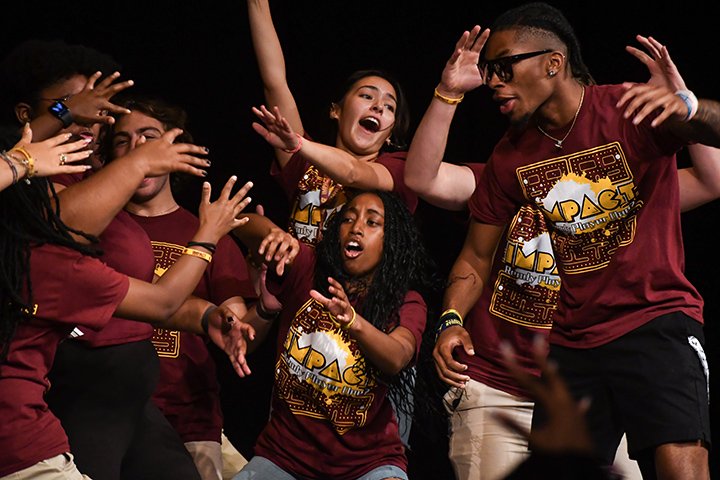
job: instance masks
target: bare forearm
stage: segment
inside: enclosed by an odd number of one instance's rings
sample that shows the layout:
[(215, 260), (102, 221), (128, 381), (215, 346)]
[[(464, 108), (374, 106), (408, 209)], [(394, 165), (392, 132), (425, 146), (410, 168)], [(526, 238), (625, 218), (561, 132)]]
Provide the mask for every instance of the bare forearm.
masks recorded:
[(61, 190), (58, 194), (61, 217), (64, 223), (74, 228), (95, 236), (100, 235), (111, 221), (130, 199), (145, 177), (144, 170), (139, 162), (134, 162), (130, 157), (125, 157), (112, 162), (86, 179)]
[(257, 313), (256, 306), (252, 306), (247, 312), (247, 314), (242, 318), (242, 322), (250, 324), (255, 329), (255, 336), (253, 340), (247, 340), (247, 353), (251, 353), (257, 349), (264, 341), (272, 327), (273, 323), (272, 321), (261, 319)]
[(204, 334), (201, 324), (201, 320), (204, 313), (210, 308), (215, 306), (213, 303), (198, 297), (191, 296), (186, 299), (173, 315), (160, 321), (152, 323), (157, 327), (181, 331), (198, 334)]
[(414, 340), (409, 331), (403, 329), (406, 335), (396, 338), (396, 334), (386, 334), (378, 329), (358, 314), (356, 314), (357, 318), (350, 330), (350, 334), (357, 342), (366, 358), (383, 373), (389, 375), (396, 375), (412, 360), (414, 353)]
[(694, 117), (688, 122), (674, 122), (671, 128), (674, 133), (687, 140), (715, 147), (720, 147), (720, 103), (712, 100), (700, 99), (698, 106), (698, 110)]
[(459, 257), (451, 269), (448, 280), (448, 284), (444, 294), (443, 309), (456, 309), (464, 318), (480, 297), (485, 284), (485, 279), (479, 269), (469, 263), (466, 259)]
[(390, 191), (394, 188), (393, 178), (388, 170), (383, 165), (357, 158), (338, 148), (304, 140), (302, 148), (302, 155), (323, 173), (336, 182), (346, 186), (361, 189), (376, 189)]

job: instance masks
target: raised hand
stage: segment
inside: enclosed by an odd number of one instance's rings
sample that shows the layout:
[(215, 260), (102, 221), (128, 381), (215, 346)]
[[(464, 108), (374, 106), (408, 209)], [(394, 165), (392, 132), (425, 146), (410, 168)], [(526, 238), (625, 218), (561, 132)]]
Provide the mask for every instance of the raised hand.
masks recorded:
[(474, 355), (474, 350), (472, 341), (466, 329), (460, 326), (452, 326), (442, 331), (437, 340), (433, 352), (433, 357), (438, 375), (442, 381), (453, 387), (464, 388), (466, 384), (471, 378), (464, 373), (468, 368), (467, 365), (458, 362), (453, 356), (453, 352), (456, 347), (462, 347), (468, 355)]
[(255, 131), (263, 137), (269, 144), (275, 148), (287, 151), (294, 151), (298, 146), (300, 141), (299, 136), (292, 128), (286, 118), (282, 116), (281, 112), (277, 106), (273, 107), (271, 112), (263, 104), (259, 109), (254, 107), (252, 109), (253, 113), (263, 122), (264, 126), (254, 121), (252, 125)]
[(210, 161), (197, 156), (208, 154), (208, 148), (186, 143), (173, 143), (177, 136), (181, 134), (182, 130), (175, 128), (164, 133), (159, 139), (145, 142), (144, 137), (138, 142), (138, 147), (127, 153), (126, 157), (132, 157), (134, 162), (141, 162), (145, 171), (145, 177), (161, 176), (173, 172), (181, 172), (197, 176), (206, 176), (207, 172), (201, 168), (210, 166)]
[[(278, 300), (276, 296), (269, 292), (266, 284), (268, 264), (251, 257), (250, 253), (248, 257), (248, 273), (256, 294), (265, 311), (272, 312), (278, 312), (282, 310), (282, 303)], [(264, 208), (259, 203), (256, 207), (256, 213), (261, 216), (264, 216)], [(299, 243), (298, 250), (299, 252)]]
[(676, 66), (671, 58), (667, 47), (663, 45), (651, 36), (646, 37), (637, 34), (636, 39), (647, 51), (647, 53), (639, 49), (632, 46), (626, 46), (626, 51), (640, 60), (648, 69), (651, 76), (647, 83), (651, 85), (663, 85), (675, 90), (686, 89), (686, 85)]
[(288, 233), (274, 226), (262, 241), (258, 248), (258, 254), (264, 257), (264, 263), (276, 262), (275, 268), (277, 275), (282, 276), (286, 265), (292, 264), (300, 250), (299, 241)]
[(23, 129), (21, 140), (7, 153), (18, 163), (18, 171), (24, 171), (27, 176), (27, 168), (24, 164), (22, 155), (16, 149), (22, 149), (34, 159), (33, 176), (50, 176), (59, 174), (80, 173), (90, 169), (90, 165), (71, 165), (75, 163), (86, 159), (92, 154), (92, 149), (80, 150), (87, 147), (91, 139), (83, 139), (70, 143), (65, 143), (71, 138), (71, 133), (64, 133), (40, 142), (32, 143), (32, 131), (28, 123)]
[(455, 50), (446, 64), (441, 76), (441, 81), (437, 88), (441, 94), (455, 98), (484, 84), (483, 74), (478, 67), (480, 53), (490, 34), (489, 28), (481, 31), (481, 27), (476, 25), (471, 31), (465, 31), (455, 45)]
[(97, 72), (90, 76), (83, 90), (69, 98), (65, 103), (70, 110), (75, 123), (89, 126), (96, 123), (113, 124), (115, 120), (110, 114), (116, 114), (131, 113), (128, 109), (116, 105), (110, 102), (111, 98), (118, 93), (132, 86), (134, 82), (130, 80), (117, 83), (112, 83), (120, 76), (119, 72), (115, 72), (102, 80), (99, 84), (95, 84), (102, 74)]
[(328, 289), (332, 298), (326, 297), (314, 289), (310, 291), (310, 296), (321, 304), (332, 314), (343, 329), (348, 329), (355, 322), (356, 316), (356, 312), (350, 303), (346, 294), (341, 284), (331, 277), (328, 277), (329, 286)]
[(245, 196), (253, 185), (252, 182), (247, 182), (234, 196), (230, 195), (237, 178), (236, 176), (231, 176), (223, 188), (218, 199), (214, 202), (210, 202), (211, 192), (210, 182), (204, 182), (199, 209), (200, 226), (194, 238), (197, 241), (206, 241), (212, 243), (217, 243), (221, 237), (228, 233), (233, 229), (241, 226), (249, 221), (249, 217), (236, 218), (250, 202), (251, 198)]

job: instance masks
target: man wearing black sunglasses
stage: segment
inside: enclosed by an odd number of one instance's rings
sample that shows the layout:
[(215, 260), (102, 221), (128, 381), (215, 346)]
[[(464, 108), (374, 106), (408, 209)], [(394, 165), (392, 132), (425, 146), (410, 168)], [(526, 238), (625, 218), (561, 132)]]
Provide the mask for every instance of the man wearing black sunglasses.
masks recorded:
[[(435, 94), (441, 102), (457, 105), (466, 91), (487, 83), (512, 127), (497, 145), (469, 204), (473, 218), (465, 245), (452, 271), (439, 331), (456, 329), (482, 292), (502, 229), (522, 205), (530, 203), (542, 211), (551, 231), (563, 287), (550, 338), (551, 354), (576, 395), (593, 397), (588, 417), (595, 444), (604, 461), (610, 464), (622, 432), (627, 432), (631, 455), (639, 461), (644, 477), (708, 478), (709, 423), (706, 362), (702, 347), (702, 299), (682, 273), (683, 252), (680, 237), (675, 152), (690, 141), (720, 145), (717, 102), (696, 99), (688, 90), (671, 91), (666, 85), (596, 86), (582, 60), (576, 37), (564, 16), (552, 6), (535, 3), (508, 11), (495, 22), (491, 35), (477, 27), (463, 37), (448, 65), (458, 60), (462, 48), (485, 49), (476, 77), (448, 83), (444, 77)], [(439, 113), (427, 122), (448, 126), (453, 114)], [(463, 384), (464, 374), (449, 379)]]

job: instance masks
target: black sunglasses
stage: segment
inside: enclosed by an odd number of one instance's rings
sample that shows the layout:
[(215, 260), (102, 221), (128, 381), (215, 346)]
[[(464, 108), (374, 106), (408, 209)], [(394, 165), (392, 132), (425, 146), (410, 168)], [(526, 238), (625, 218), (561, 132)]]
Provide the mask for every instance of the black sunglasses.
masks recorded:
[(503, 82), (508, 82), (512, 80), (513, 76), (513, 70), (512, 66), (516, 63), (523, 60), (555, 51), (551, 49), (546, 49), (544, 50), (536, 51), (513, 55), (502, 57), (492, 60), (481, 60), (478, 66), (484, 73), (486, 83), (494, 73)]

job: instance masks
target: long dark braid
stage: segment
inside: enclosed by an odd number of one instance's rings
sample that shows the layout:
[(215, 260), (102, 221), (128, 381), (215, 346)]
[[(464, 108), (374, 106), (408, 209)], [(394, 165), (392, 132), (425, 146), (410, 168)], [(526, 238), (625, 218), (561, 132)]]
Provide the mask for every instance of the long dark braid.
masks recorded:
[(535, 2), (523, 5), (505, 12), (497, 18), (491, 28), (492, 32), (515, 29), (521, 27), (532, 29), (537, 29), (552, 33), (562, 42), (566, 45), (568, 52), (568, 60), (573, 77), (577, 79), (582, 85), (592, 85), (596, 83), (583, 60), (579, 42), (571, 25), (561, 11), (554, 7), (543, 2)]
[(59, 205), (55, 191), (51, 183), (42, 178), (34, 178), (29, 184), (22, 181), (0, 192), (0, 259), (2, 257), (0, 305), (0, 363), (5, 361), (9, 347), (19, 324), (28, 318), (33, 306), (33, 292), (29, 274), (31, 247), (48, 243), (64, 246), (74, 249), (84, 254), (96, 254), (97, 250), (90, 246), (77, 243), (70, 234), (73, 233), (84, 237), (93, 242), (97, 241), (92, 237), (68, 227), (59, 219)]
[[(373, 275), (372, 281), (360, 302), (358, 312), (381, 331), (388, 333), (398, 324), (398, 312), (408, 291), (415, 290), (421, 294), (430, 308), (442, 286), (435, 271), (435, 267), (423, 244), (419, 231), (410, 213), (396, 195), (387, 192), (371, 191), (381, 199), (385, 210), (383, 252), (380, 262)], [(344, 271), (342, 266), (339, 227), (348, 204), (334, 216), (325, 232), (322, 240), (317, 246), (317, 264), (314, 283), (317, 290), (329, 297), (327, 277), (333, 277), (346, 288), (351, 279)], [(407, 413), (412, 413), (413, 375), (411, 369), (407, 368), (394, 377), (383, 379), (389, 385), (389, 396), (398, 410)], [(428, 307), (428, 318), (434, 318), (433, 314)], [(426, 335), (432, 329), (426, 328)]]

